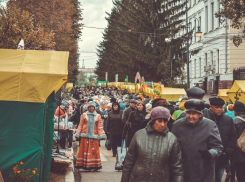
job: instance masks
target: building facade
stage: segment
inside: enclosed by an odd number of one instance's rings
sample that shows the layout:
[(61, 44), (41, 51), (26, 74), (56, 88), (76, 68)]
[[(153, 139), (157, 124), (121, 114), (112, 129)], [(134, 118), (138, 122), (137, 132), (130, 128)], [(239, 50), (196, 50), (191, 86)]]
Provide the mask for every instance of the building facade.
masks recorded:
[[(220, 0), (189, 0), (188, 5), (190, 8), (188, 12), (189, 24), (189, 30), (194, 30), (192, 37), (191, 37), (189, 50), (190, 54), (189, 61), (190, 87), (195, 86), (198, 84), (202, 84), (205, 91), (209, 94), (217, 94), (218, 89), (227, 89), (231, 87), (233, 83), (233, 69), (240, 67), (245, 66), (245, 51), (242, 51), (244, 45), (242, 44), (238, 47), (236, 47), (231, 39), (232, 36), (239, 34), (242, 30), (233, 29), (229, 25), (229, 20), (225, 19), (222, 23), (218, 18), (215, 17), (215, 13), (218, 12), (221, 7)], [(199, 25), (202, 33), (202, 37), (196, 37), (195, 32), (197, 29)]]

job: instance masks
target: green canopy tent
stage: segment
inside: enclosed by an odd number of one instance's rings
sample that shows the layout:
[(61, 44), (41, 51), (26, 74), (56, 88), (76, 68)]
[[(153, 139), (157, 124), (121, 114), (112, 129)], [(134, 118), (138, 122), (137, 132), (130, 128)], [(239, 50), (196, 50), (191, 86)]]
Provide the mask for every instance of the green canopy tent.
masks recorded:
[(13, 170), (14, 162), (18, 162), (22, 161), (25, 165), (21, 166), (25, 169), (31, 169), (38, 168), (39, 176), (35, 176), (35, 181), (48, 181), (51, 160), (54, 125), (54, 93), (67, 81), (68, 69), (68, 52), (47, 51), (15, 50), (0, 49), (0, 112), (0, 169), (5, 180)]

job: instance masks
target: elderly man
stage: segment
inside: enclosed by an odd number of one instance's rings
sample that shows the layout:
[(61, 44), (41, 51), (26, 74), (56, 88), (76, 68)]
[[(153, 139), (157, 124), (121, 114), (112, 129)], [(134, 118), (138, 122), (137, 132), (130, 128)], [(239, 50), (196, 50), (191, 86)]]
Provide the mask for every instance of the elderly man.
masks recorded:
[(236, 143), (237, 139), (233, 121), (232, 118), (224, 114), (224, 109), (223, 109), (225, 102), (220, 98), (211, 98), (209, 99), (210, 103), (210, 111), (214, 113), (215, 118), (215, 122), (218, 127), (221, 136), (222, 144), (224, 148), (224, 150), (222, 154), (218, 160), (216, 160), (215, 169), (215, 175), (216, 181), (214, 182), (221, 182), (224, 173), (224, 169), (233, 153), (234, 150), (236, 146)]
[(136, 107), (137, 102), (138, 103), (135, 99), (131, 99), (130, 102), (130, 106), (123, 111), (122, 119), (123, 127), (125, 125), (127, 120), (128, 120), (129, 114), (130, 116), (131, 111), (134, 111)]
[(177, 138), (180, 143), (181, 149), (183, 156), (184, 180), (186, 182), (215, 182), (215, 160), (222, 154), (223, 148), (218, 128), (216, 124), (212, 121), (208, 119), (203, 117), (204, 102), (196, 99), (193, 99), (186, 101), (185, 105), (186, 111), (186, 117), (178, 120), (173, 124), (172, 132)]
[[(196, 87), (191, 87), (193, 88), (189, 88), (187, 91), (188, 100), (193, 99), (197, 99), (203, 101), (203, 98), (205, 94), (205, 91), (203, 89)], [(215, 121), (214, 115), (209, 109), (205, 108), (203, 110), (203, 117), (205, 117), (213, 121)], [(177, 119), (185, 118), (186, 117), (186, 113), (184, 112), (182, 112)]]

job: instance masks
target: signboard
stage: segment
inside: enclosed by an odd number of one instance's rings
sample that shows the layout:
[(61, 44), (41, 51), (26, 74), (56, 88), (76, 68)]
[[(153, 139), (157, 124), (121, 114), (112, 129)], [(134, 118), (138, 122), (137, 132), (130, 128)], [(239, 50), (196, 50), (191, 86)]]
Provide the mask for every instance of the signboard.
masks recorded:
[(118, 74), (116, 74), (115, 77), (115, 82), (118, 82)]
[(105, 75), (105, 80), (107, 83), (108, 79), (108, 72), (106, 72)]

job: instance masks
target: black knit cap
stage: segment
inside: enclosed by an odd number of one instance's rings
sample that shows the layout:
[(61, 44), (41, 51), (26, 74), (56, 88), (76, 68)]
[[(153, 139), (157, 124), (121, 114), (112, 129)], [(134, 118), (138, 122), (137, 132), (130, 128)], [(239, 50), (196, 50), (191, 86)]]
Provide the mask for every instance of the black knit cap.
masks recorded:
[(217, 106), (223, 106), (225, 103), (223, 99), (216, 97), (212, 98), (210, 98), (209, 101), (210, 101), (210, 105)]
[(242, 112), (243, 113), (244, 112), (245, 114), (245, 106), (242, 102), (236, 101), (233, 107), (233, 110), (237, 112)]
[(200, 99), (198, 98), (203, 98), (205, 94), (205, 91), (202, 89), (198, 87), (191, 87), (193, 88), (189, 88), (187, 91), (187, 96), (190, 97), (197, 98)]
[(186, 109), (187, 113), (189, 111), (194, 111), (202, 114), (202, 111), (205, 107), (204, 101), (203, 103), (201, 100), (195, 99), (189, 99), (191, 100), (187, 100), (184, 105)]

